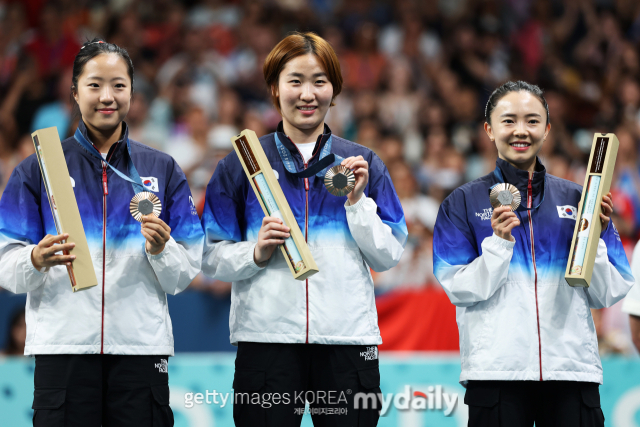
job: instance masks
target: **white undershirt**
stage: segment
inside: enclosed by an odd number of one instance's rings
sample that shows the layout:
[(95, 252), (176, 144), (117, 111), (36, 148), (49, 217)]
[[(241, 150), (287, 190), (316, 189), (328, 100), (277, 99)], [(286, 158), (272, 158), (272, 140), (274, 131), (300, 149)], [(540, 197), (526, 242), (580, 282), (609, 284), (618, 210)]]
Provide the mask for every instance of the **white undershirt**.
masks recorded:
[(295, 144), (298, 149), (302, 155), (305, 163), (306, 163), (310, 160), (313, 155), (313, 151), (315, 147), (316, 143), (312, 142), (313, 143), (297, 143)]
[(108, 153), (101, 153), (101, 154), (103, 158), (104, 159), (106, 160)]

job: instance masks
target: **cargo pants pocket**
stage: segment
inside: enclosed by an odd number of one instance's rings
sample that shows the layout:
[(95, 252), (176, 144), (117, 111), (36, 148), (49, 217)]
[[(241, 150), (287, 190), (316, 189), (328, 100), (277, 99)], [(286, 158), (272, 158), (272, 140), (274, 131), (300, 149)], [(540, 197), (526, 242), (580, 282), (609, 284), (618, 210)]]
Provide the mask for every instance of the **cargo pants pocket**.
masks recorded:
[(360, 392), (364, 393), (368, 395), (375, 394), (375, 399), (366, 399), (371, 406), (366, 409), (362, 408), (358, 409), (358, 427), (375, 427), (378, 423), (380, 412), (382, 408), (382, 404), (378, 396), (381, 394), (380, 383), (380, 377), (379, 366), (376, 366), (359, 369), (358, 374)]
[(580, 427), (604, 427), (604, 416), (601, 408), (599, 390), (597, 383), (588, 383), (580, 390), (582, 402), (581, 403), (581, 420)]
[(266, 372), (257, 370), (246, 370), (236, 369), (234, 376), (233, 387), (234, 391), (233, 414), (235, 425), (239, 427), (267, 427), (267, 414), (265, 409), (258, 403), (251, 403), (253, 397), (261, 390), (265, 387), (266, 379)]
[(170, 400), (170, 393), (168, 385), (151, 385), (153, 421), (153, 427), (174, 427), (174, 416), (169, 404)]
[(65, 409), (64, 405), (66, 397), (66, 389), (62, 388), (44, 388), (44, 389), (34, 389), (34, 399), (32, 409), (34, 409), (33, 422), (33, 427), (64, 427), (65, 421)]
[(464, 403), (469, 406), (469, 418), (468, 427), (478, 427), (489, 426), (496, 427), (500, 426), (499, 408), (500, 390), (494, 387), (481, 387), (467, 388), (464, 399)]

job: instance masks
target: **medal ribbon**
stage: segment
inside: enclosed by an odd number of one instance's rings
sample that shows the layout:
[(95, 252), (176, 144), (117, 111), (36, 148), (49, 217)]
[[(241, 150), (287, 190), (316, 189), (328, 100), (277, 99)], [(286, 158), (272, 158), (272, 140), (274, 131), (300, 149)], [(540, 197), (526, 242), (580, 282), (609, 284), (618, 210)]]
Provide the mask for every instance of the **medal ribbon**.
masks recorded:
[(290, 152), (281, 142), (276, 131), (276, 133), (274, 133), (277, 149), (285, 167), (288, 172), (300, 178), (308, 178), (314, 175), (318, 177), (323, 178), (329, 168), (341, 163), (345, 159), (340, 156), (330, 152), (332, 144), (332, 136), (330, 136), (321, 151), (319, 161), (301, 172), (297, 172), (292, 154)]
[(87, 140), (78, 128), (73, 136), (79, 144), (92, 156), (107, 164), (119, 177), (131, 183), (135, 194), (146, 191), (139, 174), (132, 160), (129, 138), (126, 138), (127, 151), (129, 156), (129, 177), (114, 167), (98, 153), (98, 151), (92, 143)]
[[(544, 182), (542, 194), (542, 199), (538, 205), (531, 208), (525, 207), (521, 203), (519, 209), (518, 207), (519, 210), (521, 206), (524, 210), (531, 210), (536, 209), (544, 202), (545, 194), (546, 196), (547, 178), (545, 174), (544, 181)], [(505, 183), (505, 181), (501, 171), (499, 167), (495, 167), (497, 168), (494, 171), (494, 175), (500, 182), (501, 183)], [(489, 188), (489, 193), (494, 187), (499, 184), (495, 184)]]

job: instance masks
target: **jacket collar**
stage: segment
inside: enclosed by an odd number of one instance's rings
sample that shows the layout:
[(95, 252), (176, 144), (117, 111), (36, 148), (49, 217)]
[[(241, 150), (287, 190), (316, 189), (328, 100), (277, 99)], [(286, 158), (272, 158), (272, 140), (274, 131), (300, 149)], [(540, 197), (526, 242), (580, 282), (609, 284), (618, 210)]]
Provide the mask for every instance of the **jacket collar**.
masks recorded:
[[(301, 157), (299, 151), (295, 145), (291, 140), (284, 132), (283, 125), (283, 120), (277, 125), (277, 130), (278, 138), (287, 149), (294, 155)], [(313, 152), (314, 156), (320, 151), (331, 136), (331, 130), (325, 122), (324, 127), (324, 132), (318, 136)]]
[[(529, 179), (529, 172), (524, 170), (519, 169), (513, 166), (505, 160), (498, 158), (496, 162), (496, 171), (500, 172), (505, 182), (516, 186), (523, 194), (527, 194)], [(543, 192), (544, 184), (545, 182), (546, 170), (537, 156), (536, 158), (536, 164), (532, 180), (533, 199), (534, 199)]]
[[(128, 131), (128, 127), (126, 122), (122, 122), (123, 124), (124, 130), (120, 139), (114, 144), (110, 148), (108, 153), (107, 158), (110, 162), (121, 156), (125, 150), (127, 150)], [(93, 142), (88, 134), (86, 126), (82, 118), (79, 122), (78, 128), (85, 138), (93, 145)]]

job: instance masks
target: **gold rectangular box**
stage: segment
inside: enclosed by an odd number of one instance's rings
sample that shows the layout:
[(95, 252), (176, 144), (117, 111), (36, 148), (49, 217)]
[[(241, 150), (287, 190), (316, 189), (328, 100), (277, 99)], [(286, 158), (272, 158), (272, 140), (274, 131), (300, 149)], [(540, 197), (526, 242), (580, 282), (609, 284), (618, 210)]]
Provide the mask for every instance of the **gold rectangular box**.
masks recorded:
[(245, 129), (238, 135), (232, 138), (232, 144), (266, 216), (272, 216), (280, 218), (286, 226), (290, 227), (290, 236), (280, 248), (294, 278), (298, 280), (304, 280), (311, 276), (319, 271), (297, 222), (284, 195), (277, 179), (255, 132), (251, 130)]
[(76, 200), (66, 162), (56, 126), (35, 131), (32, 136), (51, 210), (58, 234), (69, 233), (68, 242), (76, 243), (71, 252), (76, 257), (71, 266), (67, 268), (73, 291), (74, 292), (96, 286), (98, 283)]
[(602, 211), (601, 207), (602, 197), (609, 192), (619, 145), (617, 137), (612, 133), (596, 133), (594, 137), (589, 161), (575, 227), (565, 274), (565, 278), (568, 284), (573, 287), (590, 287), (592, 273), (602, 226), (599, 215)]

